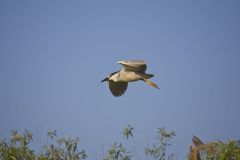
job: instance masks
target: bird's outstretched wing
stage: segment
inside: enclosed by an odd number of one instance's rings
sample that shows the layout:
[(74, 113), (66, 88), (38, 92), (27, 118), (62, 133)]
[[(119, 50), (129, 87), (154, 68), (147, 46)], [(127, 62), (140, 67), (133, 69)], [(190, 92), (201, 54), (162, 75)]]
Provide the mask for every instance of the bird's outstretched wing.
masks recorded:
[(131, 60), (129, 61), (119, 61), (116, 63), (123, 65), (124, 69), (130, 71), (139, 72), (144, 73), (146, 71), (147, 67), (146, 63), (144, 61), (138, 60)]
[(109, 83), (109, 88), (112, 94), (116, 97), (122, 96), (127, 89), (128, 83), (126, 82), (115, 82), (110, 80)]

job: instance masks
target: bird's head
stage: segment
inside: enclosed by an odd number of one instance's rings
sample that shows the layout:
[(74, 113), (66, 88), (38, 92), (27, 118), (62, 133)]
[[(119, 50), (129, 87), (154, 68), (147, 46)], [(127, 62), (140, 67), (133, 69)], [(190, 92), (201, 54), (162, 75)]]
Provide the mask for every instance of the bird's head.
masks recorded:
[(110, 74), (100, 82), (109, 81), (109, 77), (110, 79), (115, 73), (120, 72), (118, 71), (116, 72), (114, 72)]
[(109, 76), (105, 78), (100, 82), (108, 81), (109, 80)]

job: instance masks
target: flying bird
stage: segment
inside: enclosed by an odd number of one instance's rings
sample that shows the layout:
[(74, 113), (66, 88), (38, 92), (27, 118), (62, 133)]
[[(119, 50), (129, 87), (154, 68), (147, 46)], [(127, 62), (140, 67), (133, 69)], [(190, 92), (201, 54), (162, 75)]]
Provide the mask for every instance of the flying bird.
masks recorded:
[(109, 85), (109, 88), (113, 96), (118, 97), (123, 95), (127, 89), (128, 85), (128, 82), (132, 82), (136, 81), (141, 80), (145, 82), (149, 85), (155, 88), (159, 89), (159, 87), (154, 83), (148, 80), (154, 76), (153, 74), (149, 74), (145, 73), (147, 66), (145, 62), (144, 61), (136, 60), (132, 60), (128, 61), (118, 61), (117, 63), (122, 65), (124, 67), (119, 71), (113, 72), (100, 82), (108, 81)]

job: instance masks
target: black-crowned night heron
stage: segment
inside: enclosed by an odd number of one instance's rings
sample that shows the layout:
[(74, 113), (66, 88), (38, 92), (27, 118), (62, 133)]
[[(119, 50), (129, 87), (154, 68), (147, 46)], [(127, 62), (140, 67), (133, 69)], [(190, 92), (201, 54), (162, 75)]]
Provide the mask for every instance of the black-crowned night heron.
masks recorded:
[(142, 80), (151, 86), (156, 88), (159, 89), (159, 87), (154, 83), (148, 80), (150, 78), (154, 76), (153, 74), (149, 74), (145, 73), (147, 66), (145, 62), (143, 61), (136, 60), (133, 60), (129, 61), (118, 61), (119, 64), (123, 65), (123, 68), (119, 71), (111, 73), (111, 74), (101, 81), (101, 82), (108, 81), (110, 90), (112, 94), (116, 97), (122, 96), (126, 90), (128, 85), (128, 82), (132, 82), (140, 80)]

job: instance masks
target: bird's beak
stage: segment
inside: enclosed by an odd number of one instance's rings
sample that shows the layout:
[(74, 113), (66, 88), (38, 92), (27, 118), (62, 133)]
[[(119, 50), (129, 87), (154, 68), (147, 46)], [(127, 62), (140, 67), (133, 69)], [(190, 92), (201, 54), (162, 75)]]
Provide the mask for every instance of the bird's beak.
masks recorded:
[(101, 82), (108, 81), (108, 77), (106, 77), (106, 78), (101, 81)]

